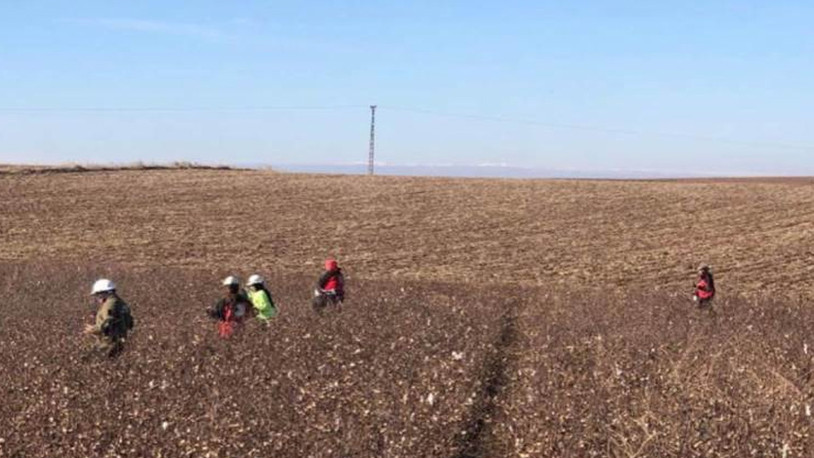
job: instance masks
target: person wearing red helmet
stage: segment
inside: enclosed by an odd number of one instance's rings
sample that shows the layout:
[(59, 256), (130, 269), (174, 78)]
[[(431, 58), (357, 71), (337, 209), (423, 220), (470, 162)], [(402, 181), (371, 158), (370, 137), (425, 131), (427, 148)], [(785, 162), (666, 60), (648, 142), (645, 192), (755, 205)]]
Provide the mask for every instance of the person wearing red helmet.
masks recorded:
[(318, 280), (316, 284), (313, 304), (316, 311), (321, 312), (329, 303), (335, 305), (339, 308), (344, 300), (344, 276), (342, 270), (335, 259), (330, 258), (325, 261), (325, 270)]

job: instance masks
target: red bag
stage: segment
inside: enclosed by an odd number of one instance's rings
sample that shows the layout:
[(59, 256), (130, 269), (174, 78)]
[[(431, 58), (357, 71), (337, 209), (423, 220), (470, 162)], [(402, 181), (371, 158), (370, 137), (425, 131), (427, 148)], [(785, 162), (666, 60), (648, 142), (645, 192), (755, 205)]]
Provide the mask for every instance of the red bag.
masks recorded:
[(219, 321), (218, 324), (218, 333), (221, 338), (228, 338), (232, 336), (234, 332), (234, 323), (226, 321)]
[(221, 338), (228, 338), (232, 336), (234, 332), (235, 328), (235, 323), (233, 319), (233, 306), (227, 306), (224, 315), (224, 320), (218, 322), (218, 333)]

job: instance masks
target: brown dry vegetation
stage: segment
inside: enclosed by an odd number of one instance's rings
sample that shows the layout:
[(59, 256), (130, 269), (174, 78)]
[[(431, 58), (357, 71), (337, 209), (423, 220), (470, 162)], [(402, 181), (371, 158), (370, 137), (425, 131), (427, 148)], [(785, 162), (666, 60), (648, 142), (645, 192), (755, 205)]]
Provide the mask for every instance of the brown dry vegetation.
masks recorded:
[(188, 170), (160, 170), (135, 173), (114, 172), (0, 177), (0, 230), (4, 235), (0, 260), (41, 259), (84, 260), (88, 257), (131, 265), (149, 265), (159, 260), (163, 265), (210, 268), (221, 264), (312, 275), (314, 266), (329, 252), (341, 257), (354, 273), (367, 278), (407, 277), (422, 280), (491, 282), (533, 285), (564, 283), (611, 288), (663, 287), (684, 292), (696, 264), (703, 260), (714, 265), (726, 292), (748, 293), (766, 290), (809, 294), (814, 286), (814, 265), (808, 262), (814, 249), (814, 182), (644, 182), (497, 180), (288, 175), (266, 172)]
[(30, 175), (34, 174), (43, 175), (49, 175), (65, 173), (106, 172), (142, 171), (155, 170), (241, 170), (228, 166), (221, 165), (217, 166), (206, 165), (190, 162), (181, 161), (168, 164), (159, 164), (138, 162), (125, 165), (92, 165), (78, 164), (48, 165), (32, 165), (0, 164), (0, 175)]
[[(101, 171), (78, 173), (0, 175), (0, 345), (0, 456), (461, 456), (811, 456), (814, 452), (811, 410), (814, 399), (810, 307), (814, 182), (807, 180), (661, 182), (472, 180), (288, 175), (256, 171), (167, 170)], [(228, 273), (246, 274), (264, 272), (284, 312), (269, 330), (251, 325), (235, 340), (220, 341), (202, 311), (218, 295), (217, 280)], [(135, 311), (136, 330), (123, 356), (112, 362), (87, 357), (87, 342), (79, 333), (92, 307), (86, 294), (93, 278), (112, 276)], [(347, 268), (350, 300), (343, 313), (318, 318), (308, 308), (310, 285), (327, 253), (337, 255)], [(716, 266), (720, 295), (713, 314), (696, 310), (687, 301), (693, 266), (704, 260)]]
[(203, 311), (218, 295), (207, 274), (189, 270), (159, 268), (133, 273), (122, 267), (107, 267), (101, 273), (117, 279), (136, 316), (137, 327), (124, 354), (111, 363), (87, 351), (87, 338), (78, 333), (92, 309), (85, 287), (100, 271), (81, 266), (25, 264), (0, 267), (4, 303), (0, 331), (3, 337), (0, 419), (0, 455), (19, 456), (159, 456), (414, 456), (446, 456), (457, 447), (468, 423), (470, 406), (481, 390), (479, 368), (494, 339), (489, 310), (499, 308), (499, 295), (440, 285), (391, 285), (358, 281), (353, 288), (354, 300), (366, 307), (347, 307), (341, 314), (327, 313), (321, 317), (312, 313), (303, 297), (302, 280), (275, 275), (268, 278), (283, 313), (270, 329), (250, 321), (236, 338), (221, 342)]
[(727, 456), (811, 456), (814, 451), (814, 420), (810, 413), (814, 406), (813, 357), (810, 323), (814, 320), (814, 309), (801, 302), (779, 302), (766, 297), (750, 299), (736, 298), (719, 300), (712, 312), (690, 309), (685, 298), (661, 294), (651, 295), (559, 294), (545, 293), (540, 302), (524, 308), (517, 320), (521, 341), (513, 347), (512, 360), (495, 424), (493, 452), (502, 456), (602, 456), (625, 457), (660, 456), (690, 457)]

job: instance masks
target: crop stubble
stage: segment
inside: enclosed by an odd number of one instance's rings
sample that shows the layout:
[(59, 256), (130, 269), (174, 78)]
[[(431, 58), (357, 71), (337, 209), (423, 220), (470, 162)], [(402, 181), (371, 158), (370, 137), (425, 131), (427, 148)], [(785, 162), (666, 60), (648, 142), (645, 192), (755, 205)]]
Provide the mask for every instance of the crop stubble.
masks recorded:
[[(122, 451), (127, 454), (291, 454), (317, 456), (731, 456), (778, 454), (807, 457), (812, 451), (810, 407), (812, 403), (811, 359), (806, 326), (813, 316), (803, 301), (811, 290), (812, 183), (806, 180), (653, 182), (467, 180), (312, 176), (232, 171), (160, 171), (0, 176), (0, 255), (5, 299), (2, 312), (4, 401), (0, 417), (0, 454), (47, 455), (58, 449), (76, 456)], [(218, 277), (233, 272), (268, 272), (285, 312), (270, 330), (253, 329), (229, 345), (217, 340), (201, 309), (213, 299)], [(102, 273), (116, 277), (137, 309), (138, 331), (124, 357), (112, 364), (82, 361), (81, 322), (87, 284)], [(307, 309), (308, 286), (326, 252), (336, 255), (346, 264), (354, 293), (347, 314), (319, 321)], [(722, 298), (715, 318), (693, 311), (685, 301), (692, 265), (704, 260), (716, 264)], [(104, 406), (120, 392), (129, 393), (120, 404)]]
[(768, 290), (808, 295), (814, 285), (813, 267), (808, 261), (814, 249), (814, 184), (808, 181), (772, 182), (656, 182), (473, 180), (424, 178), (314, 176), (244, 171), (160, 170), (139, 172), (95, 172), (52, 175), (0, 176), (0, 229), (4, 235), (0, 260), (36, 259), (102, 260), (131, 265), (169, 265), (208, 268), (233, 258), (232, 264), (292, 273), (310, 273), (327, 252), (337, 255), (357, 274), (366, 278), (405, 278), (457, 282), (464, 279), (481, 282), (538, 285), (565, 283), (601, 288), (659, 287), (684, 290), (693, 267), (702, 260), (716, 266), (723, 289), (737, 294)]

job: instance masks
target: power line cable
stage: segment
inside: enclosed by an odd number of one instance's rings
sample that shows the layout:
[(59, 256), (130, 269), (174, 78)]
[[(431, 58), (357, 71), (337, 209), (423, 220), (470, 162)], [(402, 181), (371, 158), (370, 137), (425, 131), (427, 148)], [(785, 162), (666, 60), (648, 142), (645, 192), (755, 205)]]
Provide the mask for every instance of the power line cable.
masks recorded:
[[(559, 123), (530, 119), (449, 112), (419, 108), (384, 105), (378, 105), (381, 109), (441, 117), (524, 125), (531, 125), (554, 129), (563, 129), (612, 134), (669, 137), (730, 144), (755, 148), (774, 148), (794, 150), (814, 151), (814, 146), (752, 141), (710, 136), (681, 133), (649, 131), (633, 129)], [(317, 105), (313, 106), (303, 105), (299, 106), (295, 105), (262, 106), (180, 107), (0, 107), (0, 113), (181, 113), (295, 111), (326, 111), (358, 109), (368, 109), (370, 105)]]
[(65, 112), (101, 112), (105, 113), (126, 112), (247, 112), (270, 111), (322, 111), (367, 108), (367, 105), (337, 105), (335, 106), (256, 106), (234, 107), (65, 107), (61, 108), (53, 107), (0, 107), (0, 112), (15, 113), (31, 113), (52, 112), (56, 113)]
[(643, 136), (655, 136), (681, 138), (761, 148), (773, 148), (814, 151), (814, 146), (806, 145), (797, 145), (769, 142), (750, 141), (719, 137), (669, 132), (662, 132), (594, 126), (555, 123), (528, 119), (446, 112), (417, 108), (412, 108), (384, 105), (379, 107), (389, 110), (429, 115), (441, 117), (465, 119), (514, 124), (531, 125), (557, 129), (577, 130), (611, 134), (617, 134)]

